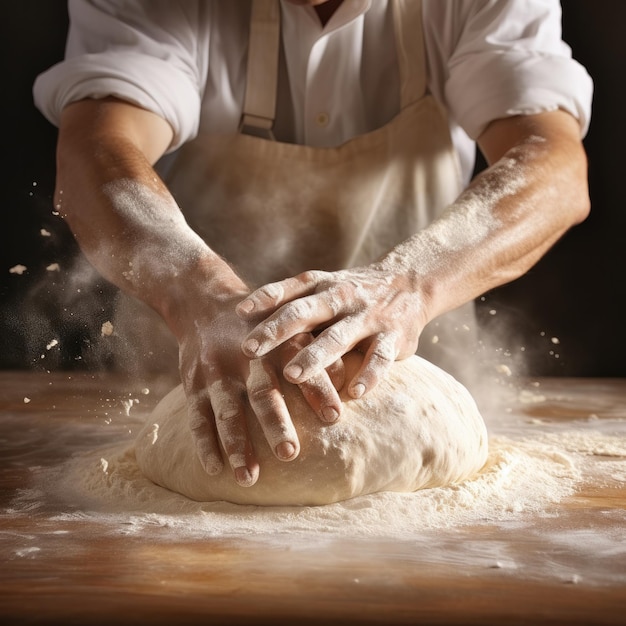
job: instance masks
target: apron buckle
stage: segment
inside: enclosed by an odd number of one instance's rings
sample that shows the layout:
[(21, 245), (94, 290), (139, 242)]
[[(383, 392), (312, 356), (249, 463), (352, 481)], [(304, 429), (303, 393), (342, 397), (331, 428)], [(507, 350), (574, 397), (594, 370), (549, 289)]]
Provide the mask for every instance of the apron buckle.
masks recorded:
[(242, 114), (239, 126), (239, 133), (275, 141), (275, 137), (272, 128), (274, 120), (272, 119), (244, 113)]

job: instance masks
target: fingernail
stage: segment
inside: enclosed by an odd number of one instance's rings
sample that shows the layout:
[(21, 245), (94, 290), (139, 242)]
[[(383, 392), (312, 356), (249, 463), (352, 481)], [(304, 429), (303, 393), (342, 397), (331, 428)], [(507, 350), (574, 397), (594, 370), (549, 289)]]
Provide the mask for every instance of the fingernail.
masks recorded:
[(238, 484), (244, 487), (251, 486), (254, 482), (253, 476), (248, 469), (244, 466), (235, 469), (234, 472), (235, 478)]
[(243, 300), (237, 307), (239, 311), (245, 314), (248, 314), (253, 311), (253, 310), (255, 306), (253, 301), (251, 300)]
[(255, 355), (258, 350), (260, 345), (258, 341), (254, 339), (248, 339), (243, 343), (243, 347), (244, 351)]
[(213, 455), (209, 455), (201, 461), (204, 469), (207, 474), (212, 476), (220, 474), (223, 468), (223, 463), (222, 459), (217, 457)]
[(289, 365), (284, 369), (284, 373), (285, 377), (293, 379), (298, 379), (303, 371), (302, 367), (298, 365)]
[(324, 421), (329, 422), (335, 422), (339, 416), (339, 412), (335, 408), (331, 407), (322, 407), (321, 411)]
[(351, 388), (351, 394), (353, 398), (360, 398), (365, 392), (365, 385), (361, 383), (358, 383)]
[(279, 459), (283, 460), (287, 460), (291, 459), (294, 455), (296, 451), (296, 448), (291, 442), (285, 441), (280, 443), (276, 447), (276, 453)]

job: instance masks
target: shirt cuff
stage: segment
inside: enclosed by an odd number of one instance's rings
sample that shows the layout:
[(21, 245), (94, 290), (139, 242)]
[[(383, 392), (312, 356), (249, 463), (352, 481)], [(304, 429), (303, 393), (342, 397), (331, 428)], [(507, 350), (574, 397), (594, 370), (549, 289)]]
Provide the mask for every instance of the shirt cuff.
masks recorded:
[(36, 78), (33, 88), (34, 104), (51, 123), (58, 126), (63, 108), (72, 102), (87, 98), (101, 98), (112, 96), (125, 100), (154, 113), (165, 119), (173, 129), (174, 137), (168, 151), (169, 153), (197, 135), (201, 100), (193, 79), (170, 61), (147, 56), (137, 53), (130, 59), (128, 51), (119, 55), (113, 53), (84, 55), (66, 60), (53, 66)]
[(456, 65), (451, 71), (445, 90), (445, 95), (454, 118), (472, 139), (477, 139), (488, 124), (495, 119), (523, 114), (532, 114), (559, 109), (563, 109), (573, 115), (580, 123), (582, 138), (587, 133), (590, 121), (593, 86), (592, 80), (584, 67), (571, 58), (511, 51), (474, 56)]

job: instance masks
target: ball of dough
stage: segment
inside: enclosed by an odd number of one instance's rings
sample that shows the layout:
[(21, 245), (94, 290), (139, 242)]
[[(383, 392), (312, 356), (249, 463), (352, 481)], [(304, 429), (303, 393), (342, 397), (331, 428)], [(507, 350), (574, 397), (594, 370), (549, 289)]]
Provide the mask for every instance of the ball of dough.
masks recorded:
[[(261, 467), (258, 482), (249, 488), (237, 485), (228, 465), (219, 475), (211, 476), (205, 473), (197, 457), (187, 419), (185, 394), (180, 384), (160, 401), (136, 439), (135, 446), (137, 462), (144, 475), (155, 483), (197, 501), (228, 501), (233, 503), (263, 505), (322, 505), (380, 491), (410, 492), (421, 489), (458, 483), (475, 475), (483, 466), (487, 457), (488, 441), (485, 423), (469, 391), (454, 378), (433, 364), (417, 356), (394, 363), (390, 372), (373, 390), (358, 400), (345, 398), (340, 421), (330, 425), (321, 422), (307, 404), (298, 388), (283, 381), (285, 400), (300, 438), (301, 452), (295, 460), (284, 462), (274, 456), (256, 420), (249, 415), (248, 426)], [(359, 357), (344, 358), (347, 380), (358, 366)]]

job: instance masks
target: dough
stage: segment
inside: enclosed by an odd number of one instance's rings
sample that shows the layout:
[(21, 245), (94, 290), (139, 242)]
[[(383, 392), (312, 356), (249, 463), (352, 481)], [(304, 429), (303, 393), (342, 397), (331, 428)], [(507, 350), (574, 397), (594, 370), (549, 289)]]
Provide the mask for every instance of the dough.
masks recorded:
[[(187, 426), (185, 396), (181, 385), (176, 387), (160, 401), (136, 439), (135, 450), (139, 469), (153, 482), (197, 501), (228, 501), (234, 503), (264, 505), (322, 505), (380, 491), (410, 492), (421, 489), (458, 483), (475, 475), (485, 463), (488, 449), (486, 427), (473, 398), (467, 389), (447, 373), (420, 357), (414, 356), (394, 364), (389, 375), (369, 393), (357, 400), (347, 398), (339, 421), (331, 425), (322, 423), (305, 402), (298, 388), (283, 382), (283, 392), (301, 442), (301, 452), (295, 460), (284, 462), (275, 458), (256, 421), (250, 417), (248, 425), (260, 463), (260, 477), (253, 487), (241, 487), (236, 483), (228, 465), (217, 477), (205, 474), (196, 455), (190, 430)], [(345, 360), (347, 378), (358, 366), (358, 358), (350, 354)]]

